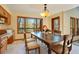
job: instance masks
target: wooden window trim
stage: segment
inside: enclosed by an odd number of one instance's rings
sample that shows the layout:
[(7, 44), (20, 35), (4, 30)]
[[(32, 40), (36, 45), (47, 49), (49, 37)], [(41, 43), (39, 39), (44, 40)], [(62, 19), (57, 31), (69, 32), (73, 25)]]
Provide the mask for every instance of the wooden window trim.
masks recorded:
[[(60, 16), (58, 16), (51, 19), (52, 24), (51, 22), (52, 32), (61, 32), (60, 29)], [(54, 26), (53, 21), (56, 19), (58, 19), (58, 30), (54, 30)]]
[[(71, 31), (71, 27), (72, 23), (71, 25), (71, 19), (74, 19), (74, 27), (75, 27), (74, 31), (75, 33), (77, 28), (78, 29), (76, 24), (76, 20), (78, 25), (78, 20), (76, 19), (79, 19), (79, 18), (75, 17), (70, 17), (70, 33), (73, 33)], [(77, 33), (74, 34), (77, 35)]]

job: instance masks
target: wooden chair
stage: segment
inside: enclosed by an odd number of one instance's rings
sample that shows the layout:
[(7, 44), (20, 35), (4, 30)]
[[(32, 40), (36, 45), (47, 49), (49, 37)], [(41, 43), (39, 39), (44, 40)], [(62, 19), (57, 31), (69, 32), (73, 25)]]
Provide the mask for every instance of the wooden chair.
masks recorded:
[(24, 35), (25, 43), (26, 51), (29, 55), (29, 51), (33, 50), (37, 50), (37, 48), (40, 55), (40, 47), (36, 42), (36, 41), (27, 42), (26, 35), (26, 33), (24, 33)]
[(64, 35), (64, 40), (63, 45), (61, 44), (52, 44), (51, 47), (51, 51), (55, 52), (57, 54), (69, 54), (72, 48), (72, 44), (73, 36), (71, 35)]
[(33, 35), (31, 39), (31, 34), (29, 33), (26, 34), (27, 38), (26, 36), (27, 42), (37, 41), (36, 40), (34, 36)]
[(61, 35), (61, 31), (54, 31), (53, 34), (58, 35), (58, 34)]

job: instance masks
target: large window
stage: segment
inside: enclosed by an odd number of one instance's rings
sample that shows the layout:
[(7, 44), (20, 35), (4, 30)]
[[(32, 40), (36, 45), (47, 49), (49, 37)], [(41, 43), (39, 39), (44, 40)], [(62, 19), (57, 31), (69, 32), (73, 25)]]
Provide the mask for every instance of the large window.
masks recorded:
[(41, 30), (42, 24), (42, 19), (41, 18), (37, 18), (25, 17), (21, 17), (19, 16), (17, 20), (17, 23), (18, 27), (17, 25), (18, 33), (23, 33), (25, 31), (26, 32), (30, 32), (37, 31)]

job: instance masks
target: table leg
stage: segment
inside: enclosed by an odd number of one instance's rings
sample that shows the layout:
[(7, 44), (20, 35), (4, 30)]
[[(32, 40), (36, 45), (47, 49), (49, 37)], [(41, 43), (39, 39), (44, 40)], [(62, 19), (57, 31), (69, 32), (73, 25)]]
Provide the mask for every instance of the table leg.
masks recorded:
[(48, 49), (48, 54), (51, 54), (51, 50), (49, 45), (47, 45)]
[(32, 35), (31, 33), (31, 37), (32, 39)]

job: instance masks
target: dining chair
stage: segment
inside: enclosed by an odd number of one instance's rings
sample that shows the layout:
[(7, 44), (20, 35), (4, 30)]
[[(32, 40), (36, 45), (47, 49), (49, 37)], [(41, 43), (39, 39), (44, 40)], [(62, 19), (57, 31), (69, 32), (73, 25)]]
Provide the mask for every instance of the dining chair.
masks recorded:
[(61, 31), (54, 31), (53, 34), (58, 35), (58, 34), (61, 35)]
[(64, 36), (63, 40), (64, 38), (63, 44), (52, 44), (51, 47), (51, 51), (55, 52), (57, 54), (69, 54), (72, 49), (72, 45), (73, 35), (64, 35)]
[(26, 51), (29, 55), (29, 51), (34, 50), (35, 50), (36, 53), (37, 49), (40, 55), (40, 45), (38, 45), (36, 41), (27, 42), (26, 33), (24, 33), (24, 37), (25, 43)]
[(27, 42), (37, 41), (36, 40), (34, 36), (33, 35), (31, 39), (31, 33), (26, 33), (27, 38), (26, 36)]

